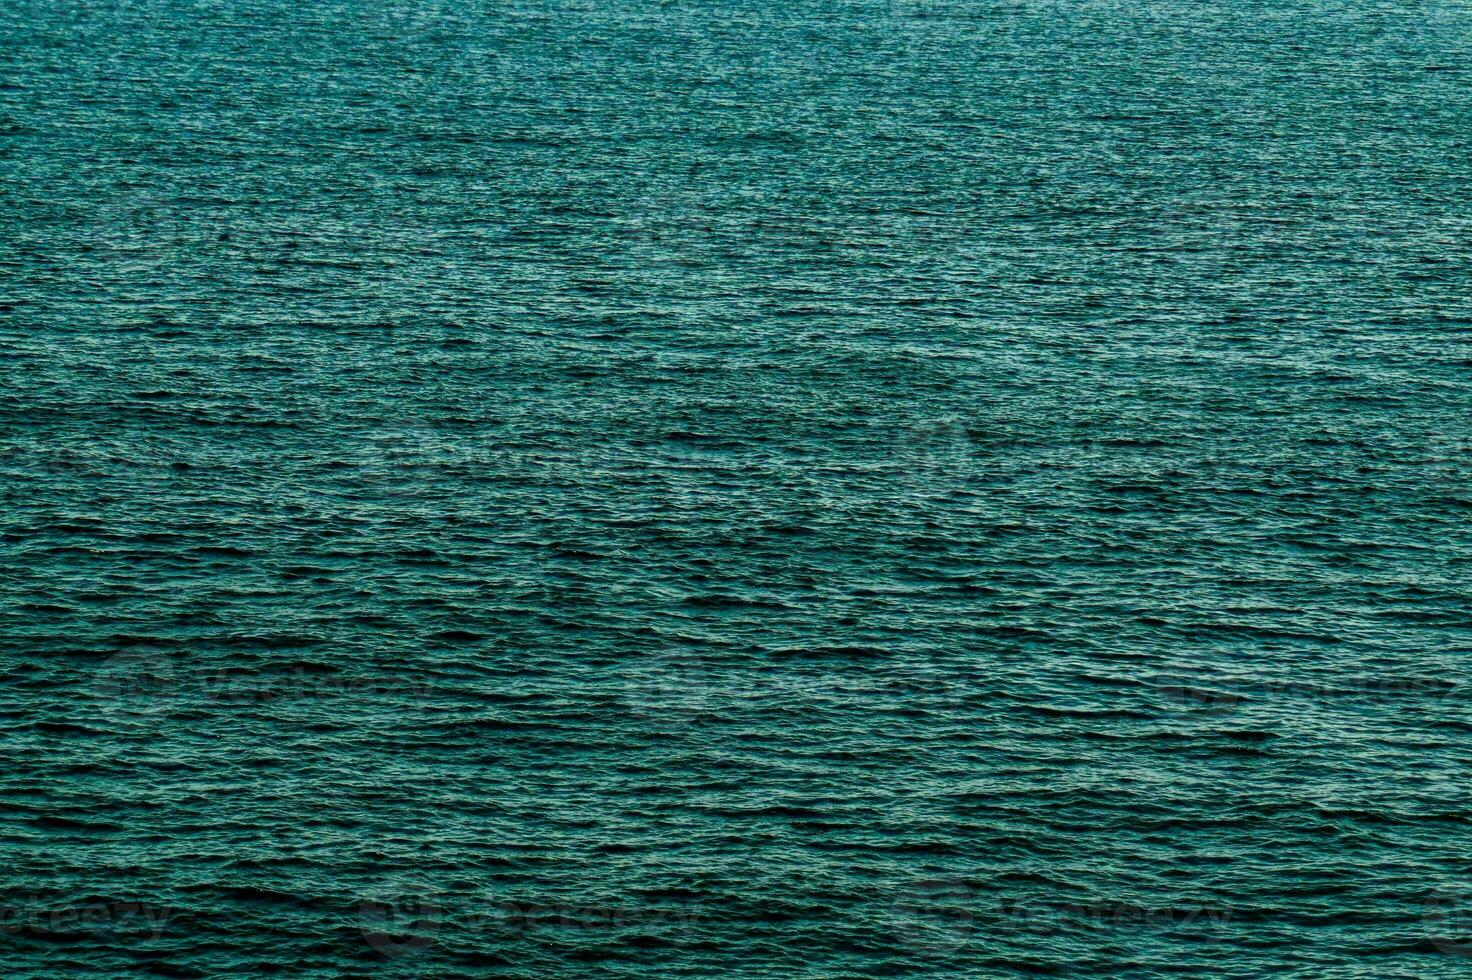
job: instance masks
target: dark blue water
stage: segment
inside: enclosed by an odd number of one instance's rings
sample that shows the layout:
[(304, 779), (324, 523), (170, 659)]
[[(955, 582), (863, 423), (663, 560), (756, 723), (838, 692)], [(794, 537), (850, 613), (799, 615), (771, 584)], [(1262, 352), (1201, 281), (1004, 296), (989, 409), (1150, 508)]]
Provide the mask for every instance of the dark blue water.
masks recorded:
[(9, 0), (0, 9), (0, 823), (0, 956), (6, 976), (840, 977), (1453, 977), (1472, 964), (1472, 715), (1465, 670), (1472, 657), (1472, 6), (1467, 3), (892, 0), (337, 3)]

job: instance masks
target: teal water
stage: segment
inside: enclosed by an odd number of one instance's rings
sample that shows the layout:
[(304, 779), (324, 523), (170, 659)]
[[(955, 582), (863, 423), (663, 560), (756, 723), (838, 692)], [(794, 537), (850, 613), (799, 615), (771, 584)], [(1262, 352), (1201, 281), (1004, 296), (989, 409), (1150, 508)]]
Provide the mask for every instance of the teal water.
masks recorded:
[(336, 3), (11, 0), (0, 10), (0, 809), (0, 960), (6, 977), (789, 977), (950, 976), (1422, 978), (1470, 975), (1472, 554), (1472, 6), (1467, 3), (897, 0)]

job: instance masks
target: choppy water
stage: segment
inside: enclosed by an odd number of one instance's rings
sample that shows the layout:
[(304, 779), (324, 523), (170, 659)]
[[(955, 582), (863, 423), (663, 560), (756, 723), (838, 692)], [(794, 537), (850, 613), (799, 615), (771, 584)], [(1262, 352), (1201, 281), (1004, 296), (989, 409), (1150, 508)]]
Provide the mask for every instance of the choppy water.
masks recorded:
[(1446, 2), (829, 2), (9, 2), (0, 9), (0, 601), (3, 605), (0, 944), (7, 976), (848, 976), (1453, 977), (1472, 965), (1469, 450), (1472, 446), (1472, 5)]

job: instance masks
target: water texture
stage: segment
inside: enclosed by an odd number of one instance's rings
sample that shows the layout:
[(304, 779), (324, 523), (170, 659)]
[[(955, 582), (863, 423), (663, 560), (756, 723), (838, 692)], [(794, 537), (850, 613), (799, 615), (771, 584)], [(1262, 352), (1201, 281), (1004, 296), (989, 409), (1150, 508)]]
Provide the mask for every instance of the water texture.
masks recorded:
[(387, 2), (8, 0), (0, 8), (0, 812), (0, 959), (5, 977), (1019, 977), (1428, 978), (1472, 975), (1472, 717), (1466, 668), (1472, 657), (1472, 4), (1302, 0), (874, 0)]

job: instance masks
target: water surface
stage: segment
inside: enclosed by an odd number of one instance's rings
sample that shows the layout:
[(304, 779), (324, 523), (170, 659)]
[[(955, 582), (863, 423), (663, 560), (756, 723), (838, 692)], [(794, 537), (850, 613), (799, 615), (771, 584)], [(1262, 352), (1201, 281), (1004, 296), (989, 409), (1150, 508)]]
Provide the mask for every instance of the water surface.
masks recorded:
[(1472, 370), (1471, 6), (1449, 2), (836, 2), (100, 2), (13, 0), (0, 11), (0, 691), (4, 957), (11, 976), (897, 976), (1450, 977), (1468, 962), (1469, 831)]

